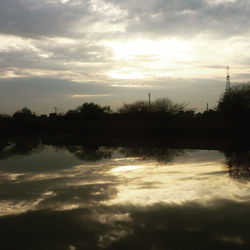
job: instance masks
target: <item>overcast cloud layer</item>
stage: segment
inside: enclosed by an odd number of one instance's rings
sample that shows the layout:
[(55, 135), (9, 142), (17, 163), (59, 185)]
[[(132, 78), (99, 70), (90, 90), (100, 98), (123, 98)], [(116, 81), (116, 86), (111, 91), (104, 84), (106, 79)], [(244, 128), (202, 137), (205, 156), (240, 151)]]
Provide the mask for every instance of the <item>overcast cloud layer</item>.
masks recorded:
[[(192, 107), (202, 110), (208, 101), (214, 107), (225, 86), (225, 66), (230, 64), (232, 81), (248, 81), (250, 72), (249, 68), (250, 58), (247, 52), (249, 48), (250, 14), (250, 0), (146, 0), (142, 2), (132, 0), (0, 0), (0, 112), (11, 112), (24, 106), (34, 107), (37, 112), (50, 112), (53, 106), (57, 106), (65, 110), (89, 101), (107, 105), (117, 106), (123, 103), (146, 98), (149, 91), (153, 98), (165, 96), (177, 101), (186, 102)], [(15, 102), (10, 102), (11, 98), (15, 98)]]

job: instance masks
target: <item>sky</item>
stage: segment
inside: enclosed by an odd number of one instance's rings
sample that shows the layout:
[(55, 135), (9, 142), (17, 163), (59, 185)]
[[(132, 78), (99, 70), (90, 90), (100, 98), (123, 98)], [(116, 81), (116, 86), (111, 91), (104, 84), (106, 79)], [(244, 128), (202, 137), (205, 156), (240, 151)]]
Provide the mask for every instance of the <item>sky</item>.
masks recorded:
[(56, 106), (59, 113), (75, 108), (85, 102), (94, 102), (101, 105), (110, 105), (113, 109), (138, 100), (147, 100), (149, 91), (151, 95), (151, 100), (166, 97), (178, 103), (184, 103), (198, 111), (204, 111), (208, 102), (210, 108), (215, 107), (226, 86), (226, 66), (229, 65), (231, 81), (236, 83), (249, 81), (250, 75), (250, 56), (248, 52), (250, 45), (250, 0), (87, 0), (0, 0), (0, 113), (11, 113), (26, 106), (38, 114), (53, 112)]

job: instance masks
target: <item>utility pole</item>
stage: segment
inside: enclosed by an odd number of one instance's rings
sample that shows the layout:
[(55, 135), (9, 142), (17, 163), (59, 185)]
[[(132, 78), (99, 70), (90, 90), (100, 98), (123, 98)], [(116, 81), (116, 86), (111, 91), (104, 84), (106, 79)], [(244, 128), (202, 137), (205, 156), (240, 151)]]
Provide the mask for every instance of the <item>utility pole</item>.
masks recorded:
[(227, 66), (226, 69), (226, 92), (227, 94), (230, 90), (230, 77), (229, 66)]
[(148, 93), (149, 105), (151, 105), (151, 95), (152, 94)]

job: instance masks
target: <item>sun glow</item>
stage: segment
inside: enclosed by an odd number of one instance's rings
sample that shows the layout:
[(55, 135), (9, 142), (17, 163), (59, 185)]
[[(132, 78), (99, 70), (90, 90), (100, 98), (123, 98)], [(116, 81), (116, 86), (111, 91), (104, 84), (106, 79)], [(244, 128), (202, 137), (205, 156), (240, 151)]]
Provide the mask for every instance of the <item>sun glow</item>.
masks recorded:
[(122, 70), (112, 71), (110, 73), (109, 71), (108, 76), (115, 79), (142, 79), (149, 78), (146, 75), (141, 72), (136, 72), (130, 71), (126, 69), (120, 69)]
[(146, 40), (134, 40), (126, 42), (107, 42), (105, 45), (109, 47), (113, 50), (114, 55), (114, 59), (117, 63), (114, 69), (113, 69), (107, 74), (110, 78), (119, 79), (146, 79), (160, 77), (168, 77), (174, 74), (170, 72), (170, 68), (178, 68), (178, 64), (183, 63), (189, 62), (193, 61), (195, 57), (193, 53), (193, 48), (191, 42), (183, 41), (175, 39), (169, 40), (162, 40), (158, 41)]
[(115, 56), (115, 60), (126, 59), (135, 59), (136, 57), (139, 59), (145, 59), (146, 56), (153, 61), (161, 59), (170, 60), (188, 60), (192, 59), (190, 53), (192, 49), (191, 43), (175, 39), (169, 40), (162, 40), (158, 41), (146, 40), (134, 40), (123, 43), (121, 42), (109, 42), (107, 45), (113, 49)]

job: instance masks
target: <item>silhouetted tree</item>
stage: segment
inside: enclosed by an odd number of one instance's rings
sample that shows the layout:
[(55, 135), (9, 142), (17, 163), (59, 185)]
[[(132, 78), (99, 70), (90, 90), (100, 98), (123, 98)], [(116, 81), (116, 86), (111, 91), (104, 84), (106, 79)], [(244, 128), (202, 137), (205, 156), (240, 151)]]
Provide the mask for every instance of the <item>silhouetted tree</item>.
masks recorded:
[(32, 112), (29, 108), (25, 107), (21, 109), (22, 110), (17, 111), (13, 114), (13, 118), (16, 120), (25, 120), (29, 119), (27, 120), (34, 118), (35, 116), (34, 112), (33, 114)]
[(250, 114), (250, 83), (248, 82), (249, 83), (245, 83), (234, 85), (233, 85), (229, 91), (225, 91), (221, 97), (218, 104), (218, 111), (222, 112), (223, 114), (228, 115), (235, 117), (243, 117)]
[(81, 117), (80, 112), (80, 111), (76, 109), (77, 110), (68, 110), (66, 114), (65, 115), (66, 118), (72, 121), (73, 120), (77, 120)]
[(148, 102), (142, 101), (137, 101), (131, 104), (124, 104), (118, 111), (121, 113), (132, 113), (130, 114), (137, 113), (145, 113), (150, 111), (150, 106)]
[(103, 110), (106, 114), (110, 114), (113, 113), (112, 108), (111, 110), (110, 106), (105, 106), (101, 108), (103, 109)]
[(10, 129), (10, 125), (11, 117), (7, 115), (0, 115), (0, 134), (6, 134), (6, 132)]
[(174, 115), (178, 114), (177, 113), (185, 110), (186, 104), (182, 103), (178, 104), (174, 104), (172, 101), (167, 98), (158, 98), (160, 99), (156, 99), (152, 104), (152, 111), (162, 113)]
[(66, 113), (66, 117), (71, 118), (79, 118), (81, 117), (85, 119), (96, 119), (103, 118), (105, 115), (113, 113), (110, 107), (108, 106), (101, 107), (101, 106), (97, 104), (90, 102), (92, 103), (84, 103), (80, 106), (78, 107), (74, 110), (70, 110)]
[(124, 104), (119, 110), (120, 113), (131, 113), (131, 114), (135, 113), (139, 113), (143, 114), (152, 113), (164, 114), (175, 115), (182, 111), (183, 113), (185, 110), (186, 104), (183, 103), (179, 104), (175, 104), (170, 100), (167, 98), (159, 98), (161, 99), (157, 99), (149, 104), (148, 102), (144, 101), (137, 101), (131, 104)]
[(32, 132), (38, 129), (37, 118), (36, 116), (29, 108), (25, 107), (20, 110), (15, 112), (13, 115), (13, 122), (12, 120), (13, 127), (15, 130), (25, 132)]

